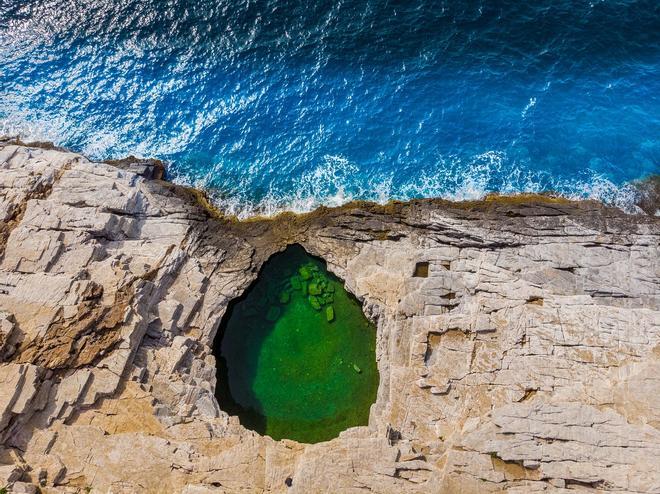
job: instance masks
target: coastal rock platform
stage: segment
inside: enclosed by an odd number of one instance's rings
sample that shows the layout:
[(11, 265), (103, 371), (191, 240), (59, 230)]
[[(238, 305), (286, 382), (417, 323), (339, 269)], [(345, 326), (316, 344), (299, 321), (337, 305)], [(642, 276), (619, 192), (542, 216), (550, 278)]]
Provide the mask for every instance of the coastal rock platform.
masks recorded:
[[(251, 492), (333, 493), (660, 492), (660, 218), (628, 214), (596, 203), (527, 196), (458, 203), (427, 199), (386, 205), (352, 203), (339, 208), (242, 221), (224, 217), (199, 192), (161, 180), (162, 168), (151, 162), (93, 163), (83, 156), (58, 149), (5, 142), (0, 145), (0, 486), (14, 492), (180, 492), (189, 494)], [(367, 426), (352, 428), (330, 441), (311, 445), (259, 436), (222, 411), (215, 398), (216, 370), (212, 344), (229, 302), (242, 294), (271, 255), (296, 242), (324, 261), (362, 303), (365, 314), (377, 324), (377, 359), (381, 385)]]

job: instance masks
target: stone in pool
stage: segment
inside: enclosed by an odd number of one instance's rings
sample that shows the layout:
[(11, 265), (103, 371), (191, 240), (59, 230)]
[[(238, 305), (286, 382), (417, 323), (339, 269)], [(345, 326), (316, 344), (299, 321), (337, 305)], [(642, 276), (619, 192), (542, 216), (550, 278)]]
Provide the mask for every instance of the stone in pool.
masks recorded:
[[(375, 356), (376, 328), (364, 315), (358, 301), (344, 289), (342, 282), (328, 271), (322, 261), (311, 257), (297, 244), (272, 257), (265, 265), (256, 281), (241, 298), (231, 303), (221, 325), (214, 350), (218, 366), (216, 395), (222, 409), (238, 417), (242, 425), (274, 439), (290, 439), (310, 444), (331, 439), (347, 428), (367, 424), (370, 406), (375, 402), (379, 379)], [(292, 280), (288, 303), (274, 307), (278, 311), (254, 311), (254, 307), (270, 306), (261, 299), (282, 286), (284, 278)], [(306, 277), (322, 294), (308, 297), (301, 282), (299, 291), (294, 280)], [(326, 305), (329, 294), (333, 295), (332, 305)], [(309, 300), (316, 297), (317, 310)]]
[(308, 300), (310, 304), (314, 309), (318, 311), (321, 310), (321, 305), (319, 300), (316, 296), (312, 295), (308, 296)]

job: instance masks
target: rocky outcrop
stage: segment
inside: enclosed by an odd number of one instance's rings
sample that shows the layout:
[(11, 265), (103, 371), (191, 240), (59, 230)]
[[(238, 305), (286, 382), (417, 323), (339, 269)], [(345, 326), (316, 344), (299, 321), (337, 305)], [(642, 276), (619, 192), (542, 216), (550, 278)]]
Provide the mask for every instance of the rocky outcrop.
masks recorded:
[[(198, 192), (158, 180), (163, 170), (151, 162), (92, 163), (77, 153), (6, 143), (0, 145), (0, 454), (0, 484), (25, 493), (39, 485), (42, 492), (423, 492), (561, 492), (565, 490), (636, 492), (660, 492), (660, 226), (658, 217), (630, 216), (591, 202), (576, 203), (540, 197), (494, 198), (469, 204), (427, 200), (381, 206), (357, 203), (304, 215), (238, 222), (214, 212)], [(349, 429), (332, 441), (311, 445), (260, 437), (221, 410), (214, 396), (216, 373), (211, 347), (227, 304), (247, 288), (265, 260), (292, 242), (321, 257), (363, 303), (365, 313), (377, 323), (377, 354), (381, 385), (367, 426)]]

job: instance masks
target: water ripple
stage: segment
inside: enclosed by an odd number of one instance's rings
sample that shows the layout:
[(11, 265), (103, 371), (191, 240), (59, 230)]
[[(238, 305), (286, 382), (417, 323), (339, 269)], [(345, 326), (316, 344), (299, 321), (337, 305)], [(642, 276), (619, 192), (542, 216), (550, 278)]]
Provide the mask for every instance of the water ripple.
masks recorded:
[(5, 0), (0, 6), (0, 133), (21, 134), (27, 139), (47, 139), (99, 159), (134, 154), (165, 159), (175, 180), (208, 188), (219, 205), (241, 216), (287, 210), (305, 211), (322, 204), (335, 205), (355, 198), (381, 201), (436, 195), (456, 199), (479, 197), (491, 191), (509, 192), (554, 190), (571, 197), (592, 197), (630, 209), (628, 181), (660, 171), (660, 3), (642, 0), (521, 2), (352, 0), (309, 2), (297, 0), (126, 0), (120, 3), (107, 0)]

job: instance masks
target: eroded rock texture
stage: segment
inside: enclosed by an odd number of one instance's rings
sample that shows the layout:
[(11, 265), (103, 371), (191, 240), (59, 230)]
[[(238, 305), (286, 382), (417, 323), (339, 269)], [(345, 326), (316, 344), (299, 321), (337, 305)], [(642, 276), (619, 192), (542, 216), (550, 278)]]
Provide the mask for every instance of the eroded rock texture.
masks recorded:
[[(660, 308), (659, 219), (647, 216), (631, 216), (594, 204), (535, 199), (495, 200), (459, 205), (430, 200), (382, 207), (362, 203), (303, 215), (238, 223), (209, 212), (199, 194), (156, 179), (161, 173), (147, 164), (115, 166), (95, 163), (70, 152), (6, 144), (0, 145), (0, 455), (0, 484), (25, 493), (38, 484), (43, 492), (342, 492), (346, 493), (599, 491), (660, 492)], [(379, 394), (367, 427), (352, 428), (333, 441), (312, 445), (272, 440), (247, 430), (217, 407), (215, 397), (215, 361), (210, 349), (228, 301), (243, 293), (269, 255), (295, 241), (322, 258), (360, 300), (378, 327)]]

